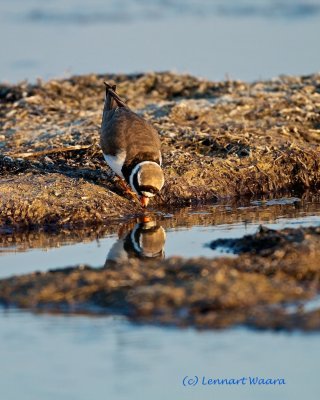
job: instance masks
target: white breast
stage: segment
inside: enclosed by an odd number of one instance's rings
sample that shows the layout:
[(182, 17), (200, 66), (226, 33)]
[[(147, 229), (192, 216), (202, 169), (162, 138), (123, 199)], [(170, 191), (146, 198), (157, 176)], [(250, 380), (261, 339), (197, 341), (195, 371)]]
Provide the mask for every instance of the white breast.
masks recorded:
[(125, 151), (119, 153), (114, 156), (110, 155), (107, 155), (103, 154), (105, 160), (109, 166), (119, 177), (124, 178), (123, 174), (122, 173), (122, 167), (125, 161), (126, 157), (126, 153)]

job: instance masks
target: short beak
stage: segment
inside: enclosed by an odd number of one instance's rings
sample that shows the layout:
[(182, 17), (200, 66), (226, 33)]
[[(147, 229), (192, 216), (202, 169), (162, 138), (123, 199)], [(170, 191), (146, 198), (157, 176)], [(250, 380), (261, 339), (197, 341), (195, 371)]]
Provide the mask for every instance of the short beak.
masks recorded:
[(143, 208), (146, 208), (149, 202), (149, 198), (145, 196), (141, 196), (140, 201)]

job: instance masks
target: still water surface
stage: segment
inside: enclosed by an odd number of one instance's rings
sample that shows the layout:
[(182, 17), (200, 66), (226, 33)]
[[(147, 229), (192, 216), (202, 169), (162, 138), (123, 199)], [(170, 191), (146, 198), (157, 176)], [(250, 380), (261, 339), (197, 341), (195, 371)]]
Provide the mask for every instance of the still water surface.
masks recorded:
[[(0, 376), (1, 398), (7, 400), (83, 400), (94, 399), (139, 400), (188, 399), (210, 400), (214, 399), (261, 400), (279, 399), (284, 400), (318, 399), (319, 387), (319, 366), (320, 348), (318, 335), (307, 335), (248, 331), (244, 329), (198, 332), (192, 329), (183, 330), (133, 325), (121, 319), (104, 317), (74, 317), (37, 315), (21, 312), (0, 312)], [(272, 387), (252, 387), (248, 386), (212, 387), (203, 386), (188, 388), (182, 386), (182, 378), (194, 375), (216, 378), (239, 378), (246, 376), (281, 377), (285, 379), (287, 385)]]
[[(68, 241), (54, 235), (43, 234), (42, 241), (31, 239), (26, 235), (17, 243), (18, 237), (8, 235), (9, 239), (4, 247), (0, 247), (0, 278), (8, 277), (14, 274), (19, 274), (65, 267), (77, 264), (85, 264), (95, 267), (102, 267), (107, 260), (118, 260), (125, 257), (144, 255), (143, 242), (147, 252), (148, 240), (152, 241), (154, 230), (163, 231), (163, 235), (157, 236), (159, 241), (155, 249), (155, 256), (160, 254), (164, 257), (176, 256), (189, 257), (214, 257), (221, 256), (221, 250), (212, 250), (207, 246), (211, 241), (222, 238), (235, 238), (254, 233), (261, 224), (269, 228), (282, 229), (286, 227), (315, 226), (320, 224), (320, 205), (316, 202), (301, 201), (298, 197), (290, 197), (277, 200), (261, 201), (256, 201), (245, 203), (241, 206), (236, 205), (220, 204), (193, 209), (188, 208), (172, 214), (159, 213), (151, 214), (154, 221), (144, 224), (134, 219), (120, 225), (119, 231), (103, 236), (97, 235), (95, 239), (89, 239), (81, 240), (81, 235), (72, 240), (69, 236)], [(47, 244), (39, 247), (38, 242)]]

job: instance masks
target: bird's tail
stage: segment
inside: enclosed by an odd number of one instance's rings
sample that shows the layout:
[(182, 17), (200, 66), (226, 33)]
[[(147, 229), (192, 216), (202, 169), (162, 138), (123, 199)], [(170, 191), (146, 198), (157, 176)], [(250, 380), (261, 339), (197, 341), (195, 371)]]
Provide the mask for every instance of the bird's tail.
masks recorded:
[(116, 92), (116, 85), (110, 85), (109, 83), (105, 82), (103, 83), (106, 87), (105, 109), (105, 111), (109, 111), (114, 109), (118, 107), (123, 107), (128, 108), (128, 107), (118, 95)]

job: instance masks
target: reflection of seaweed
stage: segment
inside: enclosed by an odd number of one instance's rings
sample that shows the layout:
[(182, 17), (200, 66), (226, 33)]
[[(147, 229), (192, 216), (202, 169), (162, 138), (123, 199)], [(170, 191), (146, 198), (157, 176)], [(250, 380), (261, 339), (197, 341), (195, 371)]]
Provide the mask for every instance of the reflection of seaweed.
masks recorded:
[[(178, 210), (169, 209), (170, 215), (163, 213), (150, 214), (152, 218), (165, 229), (182, 227), (189, 228), (193, 226), (218, 226), (224, 224), (232, 224), (246, 222), (261, 224), (273, 222), (279, 217), (293, 219), (309, 215), (319, 215), (319, 196), (305, 194), (301, 200), (294, 198), (276, 198), (272, 201), (269, 196), (267, 200), (251, 201), (247, 199), (237, 200), (231, 199), (209, 206), (183, 208)], [(118, 233), (121, 238), (138, 222), (136, 218), (109, 219), (108, 224), (102, 223), (87, 227), (81, 225), (76, 228), (71, 226), (66, 226), (47, 225), (41, 230), (20, 231), (13, 226), (0, 227), (0, 251), (6, 252), (8, 248), (12, 248), (16, 251), (25, 251), (31, 248), (46, 248), (81, 242), (87, 242), (102, 238), (108, 235)], [(119, 224), (122, 225), (119, 232)], [(130, 222), (130, 229), (127, 228)]]

